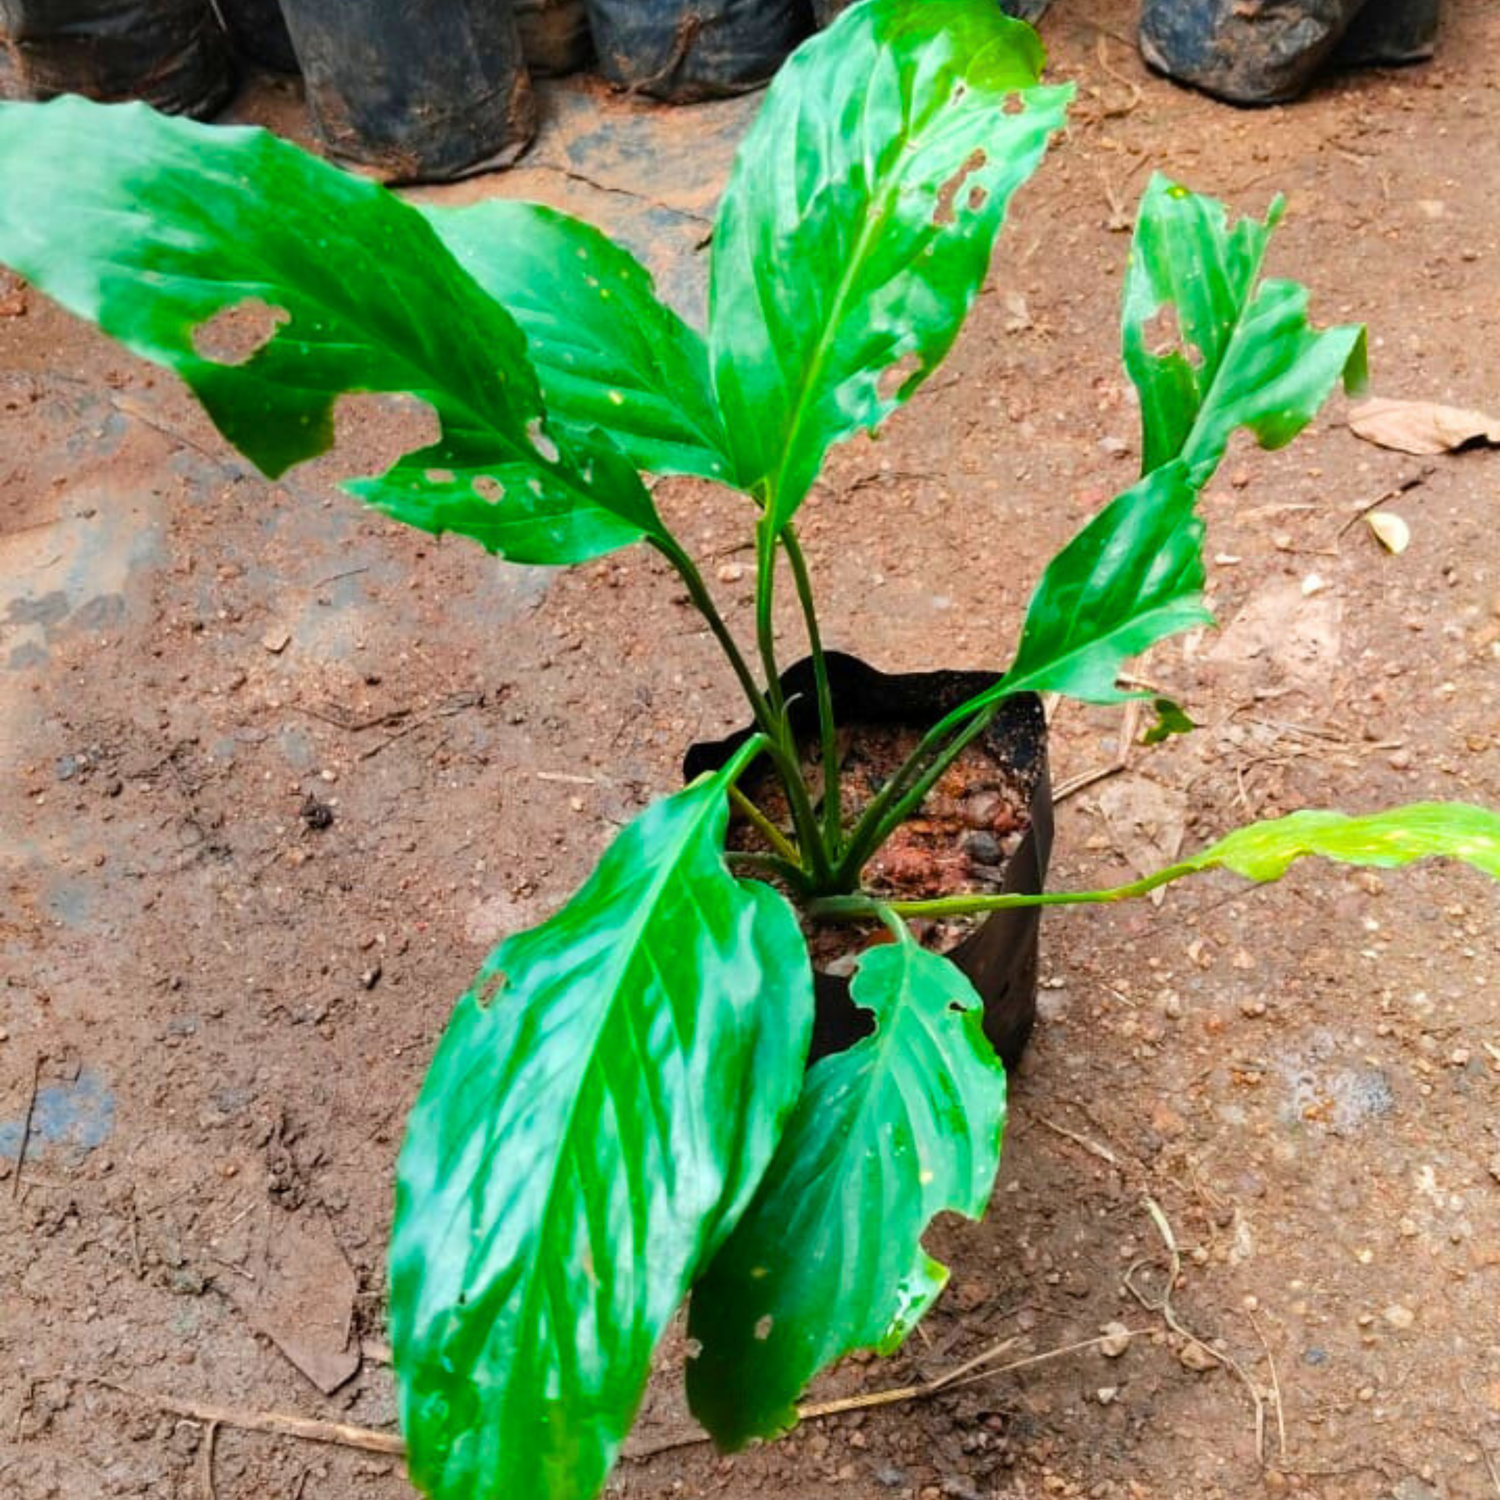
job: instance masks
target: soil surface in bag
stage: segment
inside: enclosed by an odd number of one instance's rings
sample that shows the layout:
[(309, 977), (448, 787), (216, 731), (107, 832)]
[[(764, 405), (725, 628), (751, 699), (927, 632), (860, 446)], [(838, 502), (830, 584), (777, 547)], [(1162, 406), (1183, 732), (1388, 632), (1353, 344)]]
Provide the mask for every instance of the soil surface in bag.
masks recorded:
[(451, 0), (283, 0), (283, 9), (306, 82), (307, 99), (320, 135), (331, 154), (374, 169), (385, 181), (446, 180), (512, 164), (530, 142), (536, 127), (536, 107), (510, 3), (455, 3)]
[[(1050, 788), (1041, 706), (1028, 695), (1006, 702), (988, 730), (963, 751), (910, 816), (865, 866), (864, 888), (891, 901), (1041, 889), (1051, 844)], [(886, 675), (843, 653), (831, 652), (827, 661), (839, 732), (841, 790), (846, 828), (896, 771), (936, 718), (995, 682), (995, 675), (965, 671)], [(1017, 1064), (1034, 1020), (1039, 910), (1023, 909), (940, 920), (912, 919), (908, 926), (924, 947), (948, 955), (966, 973), (985, 1002), (985, 1030), (1008, 1066)], [(869, 1016), (854, 1006), (847, 986), (862, 951), (890, 937), (881, 922), (803, 923), (817, 980), (818, 1011), (812, 1048), (814, 1058), (846, 1047), (870, 1030)], [(811, 663), (804, 660), (782, 675), (805, 779), (818, 805), (823, 779)], [(764, 761), (743, 778), (739, 786), (779, 828), (790, 828), (789, 810), (779, 780)], [(688, 778), (723, 762), (745, 735), (691, 749), (683, 767)], [(772, 852), (760, 830), (737, 812), (732, 815), (727, 844), (743, 852)]]
[(567, 74), (585, 67), (593, 58), (593, 44), (589, 24), (586, 0), (515, 0), (514, 9), (526, 63), (533, 75), (554, 76)]
[(279, 0), (215, 0), (236, 49), (249, 61), (277, 72), (296, 73), (299, 67)]
[(217, 111), (229, 98), (234, 84), (227, 40), (210, 0), (0, 0), (0, 98), (39, 100), (74, 92), (106, 103), (140, 99), (166, 112), (204, 117)]
[(1341, 64), (1416, 60), (1431, 53), (1437, 26), (1437, 0), (1288, 0), (1272, 5), (1249, 5), (1240, 0), (1143, 0), (1140, 22), (1140, 48), (1151, 66), (1175, 79), (1234, 103), (1271, 104), (1300, 96), (1326, 60)]
[(766, 83), (798, 42), (813, 28), (810, 0), (587, 0), (600, 71), (615, 84), (665, 100), (680, 102), (736, 93)]

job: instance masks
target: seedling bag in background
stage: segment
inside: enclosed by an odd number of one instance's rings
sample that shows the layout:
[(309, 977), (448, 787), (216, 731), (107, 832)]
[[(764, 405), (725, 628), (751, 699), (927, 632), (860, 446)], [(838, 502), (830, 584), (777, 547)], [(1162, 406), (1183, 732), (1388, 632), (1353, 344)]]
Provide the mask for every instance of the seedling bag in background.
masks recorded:
[(536, 128), (536, 110), (510, 0), (283, 0), (282, 7), (306, 81), (308, 102), (320, 135), (332, 155), (372, 168), (386, 181), (444, 180), (510, 164), (530, 142)]
[(236, 48), (249, 61), (278, 72), (295, 73), (299, 68), (279, 0), (214, 0)]
[(1140, 25), (1141, 48), (1149, 64), (1172, 77), (1230, 102), (1256, 104), (1287, 101), (1301, 94), (1324, 63), (1342, 64), (1413, 61), (1431, 55), (1437, 26), (1439, 0), (1282, 0), (1274, 5), (1247, 5), (1241, 0), (1143, 0)]
[(588, 65), (593, 55), (586, 0), (515, 0), (514, 7), (526, 63), (533, 75), (554, 76), (569, 73)]
[(0, 99), (42, 100), (70, 92), (108, 103), (141, 98), (165, 112), (206, 117), (225, 103), (233, 87), (228, 44), (210, 0), (0, 0)]
[(811, 0), (588, 0), (588, 8), (601, 71), (611, 82), (663, 99), (678, 102), (734, 93), (766, 82), (793, 48), (812, 28)]

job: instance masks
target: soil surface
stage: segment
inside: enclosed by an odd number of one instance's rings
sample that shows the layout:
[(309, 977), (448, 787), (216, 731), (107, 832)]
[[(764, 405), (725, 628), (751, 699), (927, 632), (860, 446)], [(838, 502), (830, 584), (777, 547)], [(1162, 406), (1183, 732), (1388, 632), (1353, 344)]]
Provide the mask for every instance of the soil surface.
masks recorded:
[[(620, 824), (673, 783), (683, 748), (740, 722), (731, 680), (664, 567), (641, 548), (562, 574), (500, 566), (459, 540), (431, 541), (360, 509), (333, 481), (384, 464), (404, 442), (388, 407), (349, 402), (343, 453), (268, 485), (229, 452), (179, 386), (10, 282), (0, 304), (0, 1494), (69, 1500), (396, 1500), (411, 1493), (396, 1458), (204, 1425), (170, 1409), (199, 1402), (391, 1427), (382, 1259), (401, 1124), (452, 1002), (496, 939), (558, 906)], [(1140, 905), (1049, 914), (1043, 926), (1043, 1019), (1014, 1085), (1005, 1163), (987, 1221), (940, 1223), (928, 1238), (952, 1285), (903, 1354), (832, 1371), (814, 1400), (931, 1380), (997, 1346), (994, 1374), (929, 1398), (809, 1422), (783, 1444), (728, 1460), (686, 1440), (677, 1334), (667, 1339), (616, 1494), (871, 1500), (1304, 1494), (1362, 1500), (1475, 1500), (1500, 1493), (1500, 906), (1478, 873), (1430, 866), (1382, 875), (1305, 867), (1263, 891), (1215, 876)], [(1044, 26), (1058, 73), (1081, 88), (1071, 131), (1018, 201), (990, 281), (951, 360), (877, 441), (842, 448), (805, 511), (804, 544), (823, 590), (825, 637), (889, 669), (1003, 666), (1033, 580), (1052, 551), (1135, 472), (1138, 435), (1115, 332), (1131, 205), (1155, 167), (1258, 213), (1277, 189), (1290, 201), (1270, 269), (1309, 282), (1319, 321), (1368, 320), (1376, 393), (1500, 409), (1500, 11), (1484, 0), (1453, 0), (1434, 65), (1333, 78), (1297, 107), (1242, 114), (1147, 76), (1134, 52), (1128, 0), (1059, 0)], [(1237, 442), (1206, 500), (1217, 630), (1163, 646), (1140, 668), (1202, 725), (1061, 801), (1053, 886), (1114, 883), (1246, 820), (1310, 804), (1358, 809), (1427, 796), (1500, 802), (1500, 453), (1413, 460), (1357, 441), (1335, 403), (1304, 440), (1276, 455)], [(523, 169), (433, 196), (527, 193), (604, 221), (639, 245), (683, 306), (702, 299), (704, 219), (753, 99), (674, 113), (571, 84), (547, 93), (553, 127)], [(736, 500), (674, 481), (659, 492), (742, 632), (749, 626), (748, 516)], [(1051, 753), (1057, 783), (1115, 761), (1122, 715), (1062, 706)], [(1413, 535), (1403, 555), (1385, 553), (1355, 512), (1386, 493)], [(239, 112), (297, 121), (294, 99), (262, 89)], [(1165, 1308), (1168, 1236), (1182, 1266)], [(802, 649), (790, 611), (781, 620), (788, 660)], [(1077, 1349), (1115, 1323), (1134, 1335)]]

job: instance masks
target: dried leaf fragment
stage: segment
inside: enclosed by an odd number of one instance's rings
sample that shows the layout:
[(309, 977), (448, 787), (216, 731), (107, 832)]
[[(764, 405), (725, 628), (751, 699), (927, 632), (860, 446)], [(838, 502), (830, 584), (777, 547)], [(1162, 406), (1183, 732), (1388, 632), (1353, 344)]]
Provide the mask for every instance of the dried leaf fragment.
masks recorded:
[(1377, 510), (1367, 514), (1365, 518), (1372, 532), (1383, 547), (1392, 554), (1399, 555), (1407, 549), (1411, 540), (1410, 528), (1403, 518), (1393, 513)]
[(1356, 436), (1379, 446), (1414, 455), (1436, 455), (1473, 446), (1500, 446), (1500, 420), (1478, 411), (1428, 402), (1373, 398), (1350, 409), (1347, 423)]

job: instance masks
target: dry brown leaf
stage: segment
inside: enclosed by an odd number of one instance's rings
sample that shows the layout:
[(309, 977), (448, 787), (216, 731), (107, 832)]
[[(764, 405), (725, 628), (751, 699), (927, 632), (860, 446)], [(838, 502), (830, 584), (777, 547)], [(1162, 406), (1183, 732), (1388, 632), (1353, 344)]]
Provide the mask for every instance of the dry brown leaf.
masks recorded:
[(1356, 436), (1379, 446), (1414, 455), (1436, 455), (1475, 445), (1500, 446), (1500, 420), (1481, 412), (1428, 402), (1373, 398), (1350, 409), (1347, 423)]

